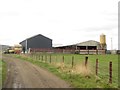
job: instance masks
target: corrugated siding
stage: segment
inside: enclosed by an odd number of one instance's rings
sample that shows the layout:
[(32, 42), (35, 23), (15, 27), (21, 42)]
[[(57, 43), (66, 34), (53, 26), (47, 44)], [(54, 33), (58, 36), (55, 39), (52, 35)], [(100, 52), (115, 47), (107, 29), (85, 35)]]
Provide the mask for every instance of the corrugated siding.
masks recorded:
[[(30, 38), (27, 40), (27, 47), (30, 48), (52, 48), (52, 40), (45, 37), (41, 35), (37, 35), (37, 36)], [(22, 46), (26, 47), (26, 40), (23, 40), (25, 41), (21, 42)]]
[(92, 41), (88, 41), (77, 44), (79, 46), (96, 46), (100, 44), (99, 42), (94, 41), (90, 40)]

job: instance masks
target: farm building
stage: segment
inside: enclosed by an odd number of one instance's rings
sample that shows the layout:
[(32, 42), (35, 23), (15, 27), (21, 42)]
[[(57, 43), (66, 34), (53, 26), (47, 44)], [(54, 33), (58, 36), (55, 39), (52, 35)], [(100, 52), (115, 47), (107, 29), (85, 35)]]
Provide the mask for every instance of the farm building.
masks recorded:
[(26, 39), (19, 43), (22, 45), (23, 49), (27, 50), (30, 49), (51, 49), (52, 47), (52, 39), (51, 39), (40, 34), (36, 35), (32, 37)]
[(78, 50), (76, 49), (85, 50), (92, 50), (101, 49), (100, 43), (99, 42), (92, 40), (88, 40), (90, 41), (87, 41), (75, 44), (71, 45), (63, 46), (57, 47), (55, 48), (64, 49), (75, 49)]
[[(68, 52), (69, 50), (74, 50), (75, 51), (75, 53), (78, 53), (78, 54), (105, 54), (106, 51), (106, 48), (103, 49), (101, 46), (100, 42), (94, 41), (94, 40), (89, 40), (89, 41), (81, 42), (81, 43), (73, 44), (73, 45), (67, 45), (67, 46), (59, 46), (59, 47), (54, 47), (55, 49), (63, 49), (64, 51), (67, 50)], [(74, 52), (73, 53), (74, 53)]]
[(55, 49), (59, 49), (68, 50), (66, 51), (71, 50), (72, 50), (72, 53), (76, 52), (74, 53), (85, 54), (105, 54), (107, 49), (106, 45), (107, 47), (106, 43), (106, 39), (104, 34), (100, 35), (100, 42), (92, 40), (87, 41), (75, 44), (71, 45), (64, 46), (54, 47)]
[(88, 40), (90, 41), (83, 42), (76, 44), (77, 48), (77, 49), (86, 50), (91, 50), (102, 49), (101, 46), (100, 42), (99, 42), (92, 40)]

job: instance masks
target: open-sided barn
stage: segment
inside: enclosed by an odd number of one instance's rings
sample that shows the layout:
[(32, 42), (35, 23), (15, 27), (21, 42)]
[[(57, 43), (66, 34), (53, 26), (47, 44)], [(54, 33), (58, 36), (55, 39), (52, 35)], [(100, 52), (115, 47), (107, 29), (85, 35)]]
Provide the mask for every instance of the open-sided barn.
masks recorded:
[(83, 54), (105, 54), (106, 50), (106, 47), (104, 47), (104, 50), (102, 47), (100, 43), (101, 42), (93, 41), (95, 40), (91, 40), (87, 41), (79, 43), (76, 44), (63, 46), (55, 47), (55, 49), (59, 49), (70, 50), (75, 50), (76, 53)]
[(77, 48), (83, 50), (92, 50), (101, 49), (100, 42), (94, 41), (95, 40), (91, 40), (87, 41), (76, 44)]

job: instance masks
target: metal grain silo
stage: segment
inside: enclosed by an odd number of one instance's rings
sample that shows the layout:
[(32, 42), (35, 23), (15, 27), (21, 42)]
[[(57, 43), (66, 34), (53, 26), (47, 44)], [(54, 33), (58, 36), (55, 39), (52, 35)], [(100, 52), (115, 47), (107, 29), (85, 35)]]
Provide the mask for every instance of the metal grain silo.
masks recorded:
[(106, 35), (102, 34), (100, 36), (100, 44), (106, 44)]
[(102, 34), (101, 33), (100, 38), (101, 49), (106, 49), (106, 35)]

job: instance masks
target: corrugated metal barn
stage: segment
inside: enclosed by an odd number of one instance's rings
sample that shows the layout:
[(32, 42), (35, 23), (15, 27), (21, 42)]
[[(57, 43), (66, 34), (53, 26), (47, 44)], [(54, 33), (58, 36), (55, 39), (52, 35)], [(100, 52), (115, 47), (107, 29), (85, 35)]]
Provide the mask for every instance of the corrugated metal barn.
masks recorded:
[(101, 47), (100, 42), (94, 41), (95, 40), (91, 40), (87, 41), (75, 44), (71, 45), (63, 46), (57, 47), (55, 48), (64, 49), (74, 49), (87, 50), (92, 50), (101, 49)]
[(21, 42), (20, 43), (25, 50), (28, 50), (29, 48), (34, 49), (32, 48), (37, 49), (51, 49), (52, 47), (52, 39), (51, 39), (40, 34), (39, 34), (37, 35), (36, 35), (32, 37), (28, 38), (25, 40), (24, 40)]
[(101, 42), (93, 41), (95, 40), (90, 40), (88, 41), (87, 41), (75, 44), (71, 45), (70, 45), (65, 46), (55, 47), (55, 49), (59, 49), (70, 50), (75, 50), (76, 53), (83, 54), (105, 54), (106, 50), (106, 46), (103, 50), (100, 43)]
[(86, 50), (92, 50), (101, 49), (100, 42), (94, 41), (95, 40), (90, 40), (88, 41), (87, 41), (76, 44), (77, 48), (77, 49)]

